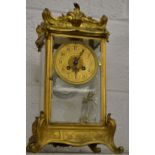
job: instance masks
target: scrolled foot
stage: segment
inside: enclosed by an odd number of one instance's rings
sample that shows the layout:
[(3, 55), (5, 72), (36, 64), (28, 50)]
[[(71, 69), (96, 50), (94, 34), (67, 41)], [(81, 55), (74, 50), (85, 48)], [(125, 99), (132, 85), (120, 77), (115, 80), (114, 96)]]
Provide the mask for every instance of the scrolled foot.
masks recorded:
[(28, 152), (32, 152), (35, 153), (40, 151), (41, 149), (40, 145), (39, 145), (36, 143), (29, 143), (26, 148), (27, 153)]
[(117, 146), (113, 143), (108, 145), (107, 146), (116, 154), (120, 154), (124, 152), (124, 148), (122, 146), (116, 147)]
[(101, 152), (101, 148), (97, 147), (97, 144), (91, 144), (89, 145), (88, 145), (91, 150), (95, 153), (100, 153)]

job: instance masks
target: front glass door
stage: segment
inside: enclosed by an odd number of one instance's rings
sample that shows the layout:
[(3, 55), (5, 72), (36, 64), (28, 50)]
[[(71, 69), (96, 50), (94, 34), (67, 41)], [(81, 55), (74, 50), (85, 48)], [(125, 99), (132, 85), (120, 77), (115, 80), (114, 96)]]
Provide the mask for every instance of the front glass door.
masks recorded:
[[(53, 94), (51, 102), (52, 113), (51, 116), (51, 123), (66, 123), (87, 124), (96, 124), (100, 123), (100, 113), (101, 109), (100, 100), (100, 67), (98, 66), (97, 72), (93, 79), (87, 83), (85, 84), (77, 85), (69, 84), (61, 79), (54, 70), (53, 75), (53, 90), (52, 92)], [(56, 55), (55, 54), (62, 43), (83, 43), (92, 48), (96, 55), (98, 59), (98, 64), (99, 62), (100, 53), (99, 50), (99, 44), (100, 43), (96, 42), (92, 45), (88, 40), (65, 39), (54, 38), (54, 42), (53, 49), (54, 47), (53, 55)]]

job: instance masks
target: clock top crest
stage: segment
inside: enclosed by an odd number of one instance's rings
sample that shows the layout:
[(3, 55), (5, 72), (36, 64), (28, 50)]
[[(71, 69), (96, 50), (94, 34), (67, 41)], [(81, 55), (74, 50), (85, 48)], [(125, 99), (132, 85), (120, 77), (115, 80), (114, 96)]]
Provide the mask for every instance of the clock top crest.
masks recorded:
[(105, 38), (107, 42), (110, 34), (106, 28), (108, 17), (104, 15), (101, 17), (99, 21), (96, 20), (91, 17), (87, 16), (80, 10), (80, 6), (76, 3), (74, 3), (74, 7), (75, 7), (73, 11), (69, 11), (66, 15), (62, 14), (62, 16), (56, 17), (54, 17), (50, 11), (46, 8), (44, 10), (42, 14), (43, 20), (44, 20), (36, 29), (37, 34), (38, 32), (38, 38), (36, 41), (36, 46), (38, 47), (38, 51), (40, 51), (43, 44), (43, 42), (48, 33), (50, 33), (55, 36), (59, 36), (63, 34), (64, 36), (69, 37), (76, 37), (74, 38), (82, 37), (87, 38), (98, 39)]
[(40, 113), (40, 116), (36, 118), (32, 125), (32, 135), (29, 139), (27, 147), (27, 151), (34, 152), (38, 152), (46, 145), (51, 143), (54, 147), (59, 146), (83, 146), (88, 145), (91, 150), (96, 153), (101, 152), (101, 149), (96, 146), (99, 144), (105, 144), (109, 149), (115, 153), (123, 153), (124, 150), (122, 146), (116, 147), (114, 140), (114, 136), (116, 128), (116, 124), (115, 120), (111, 118), (111, 114), (107, 114), (106, 93), (106, 42), (108, 42), (109, 33), (106, 27), (108, 19), (104, 14), (99, 20), (94, 19), (91, 17), (87, 16), (80, 10), (80, 6), (76, 3), (74, 3), (74, 9), (55, 18), (50, 11), (46, 7), (42, 14), (43, 22), (35, 28), (39, 38), (35, 42), (39, 52), (45, 44), (44, 53), (44, 62), (43, 66), (44, 70), (43, 87), (43, 109)]

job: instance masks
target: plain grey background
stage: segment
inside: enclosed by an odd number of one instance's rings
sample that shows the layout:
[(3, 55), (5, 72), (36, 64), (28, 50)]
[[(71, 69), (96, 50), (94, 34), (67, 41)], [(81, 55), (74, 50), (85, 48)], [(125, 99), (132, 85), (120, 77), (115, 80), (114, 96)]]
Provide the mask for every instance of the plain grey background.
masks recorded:
[[(109, 40), (110, 41), (107, 45), (107, 108), (107, 112), (112, 114), (112, 117), (116, 120), (117, 124), (117, 129), (115, 135), (115, 141), (116, 145), (120, 145), (124, 146), (126, 154), (129, 150), (129, 85), (129, 65), (128, 61), (129, 57), (129, 36), (128, 32), (129, 28), (128, 6), (128, 0), (75, 0), (77, 1), (69, 0), (27, 0), (27, 11), (26, 15), (27, 21), (27, 28), (26, 26), (27, 34), (27, 51), (26, 60), (27, 66), (26, 70), (27, 74), (26, 92), (27, 102), (26, 100), (27, 105), (26, 134), (26, 138), (28, 143), (28, 139), (31, 135), (31, 126), (36, 117), (42, 109), (39, 101), (40, 95), (39, 86), (40, 78), (40, 54), (37, 53), (37, 49), (35, 45), (35, 40), (37, 39), (36, 28), (42, 20), (42, 12), (44, 8), (49, 8), (53, 14), (57, 16), (68, 11), (73, 9), (73, 3), (78, 2), (80, 6), (82, 11), (87, 15), (91, 16), (94, 18), (100, 18), (103, 14), (107, 15), (109, 19), (107, 27), (111, 34)], [(43, 152), (91, 152), (87, 147), (77, 148), (73, 147), (65, 148), (55, 148), (48, 146), (44, 148)], [(107, 148), (102, 145), (102, 153), (111, 153)]]

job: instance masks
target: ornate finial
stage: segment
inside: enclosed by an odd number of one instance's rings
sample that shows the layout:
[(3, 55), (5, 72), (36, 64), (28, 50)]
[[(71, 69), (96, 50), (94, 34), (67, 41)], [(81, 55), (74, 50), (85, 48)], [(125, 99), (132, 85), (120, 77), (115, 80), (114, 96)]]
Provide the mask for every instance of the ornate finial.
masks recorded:
[(79, 9), (80, 11), (80, 7), (78, 3), (74, 3), (74, 5), (75, 9)]

